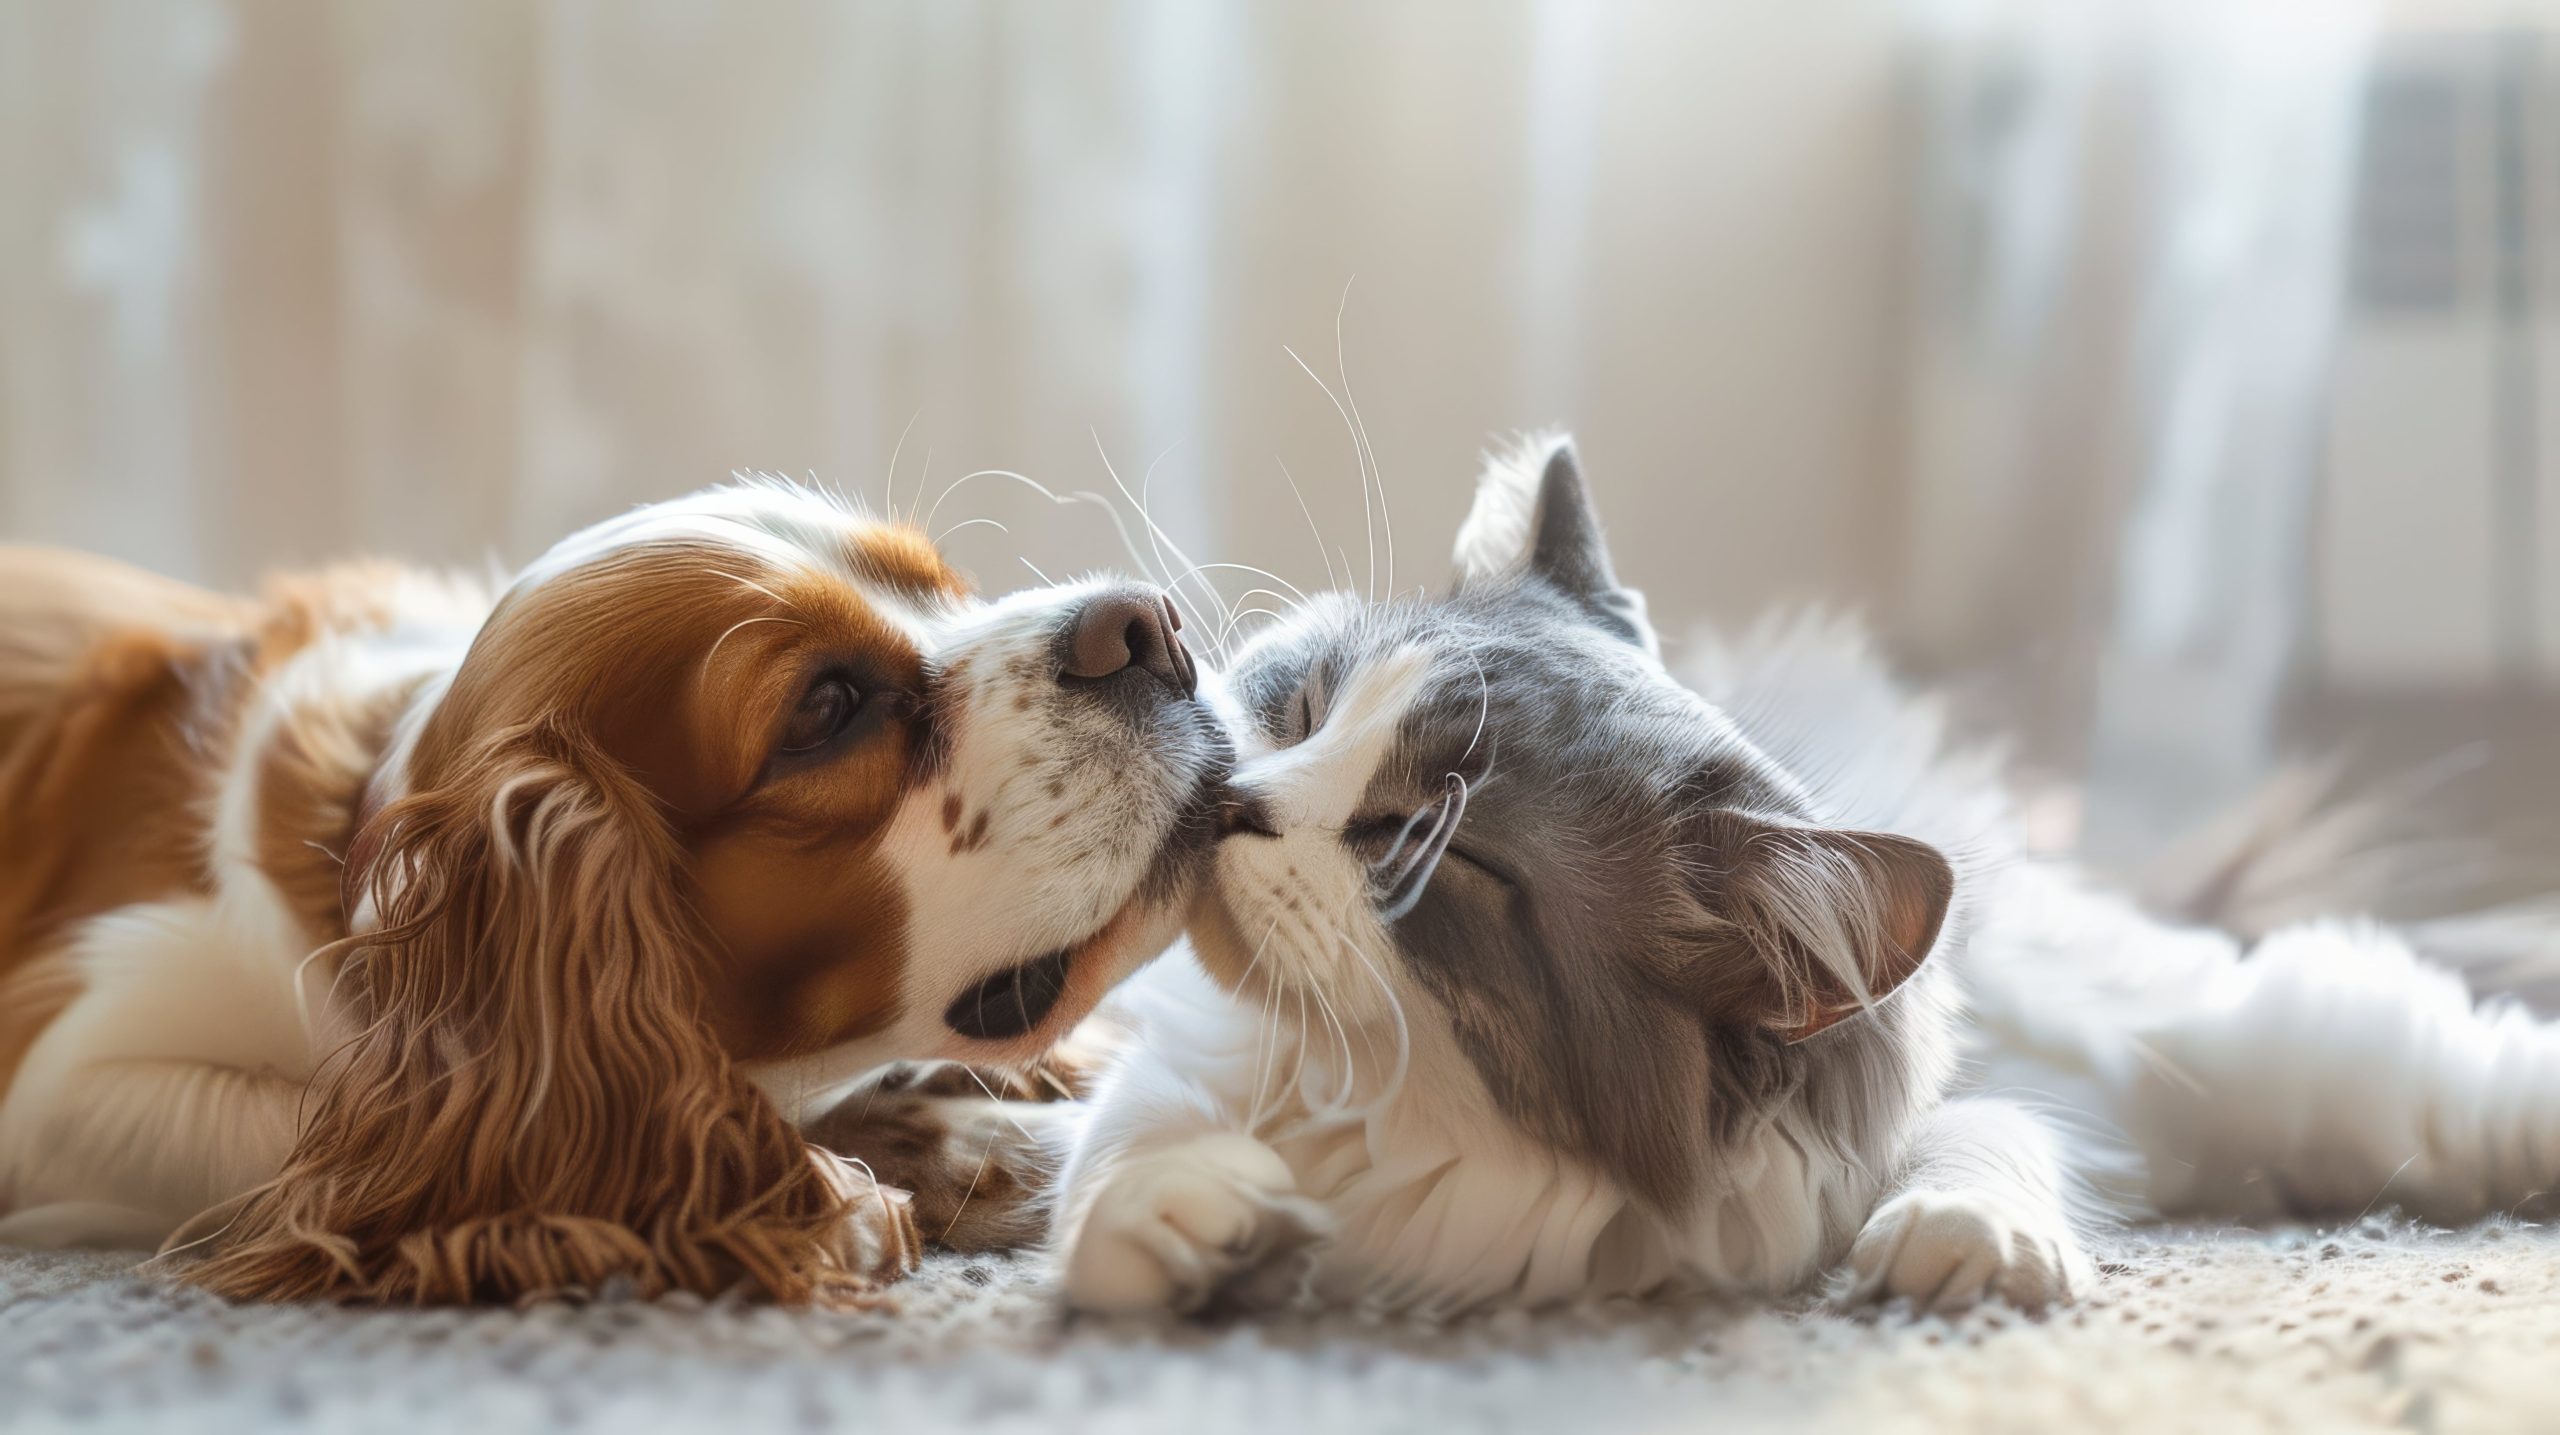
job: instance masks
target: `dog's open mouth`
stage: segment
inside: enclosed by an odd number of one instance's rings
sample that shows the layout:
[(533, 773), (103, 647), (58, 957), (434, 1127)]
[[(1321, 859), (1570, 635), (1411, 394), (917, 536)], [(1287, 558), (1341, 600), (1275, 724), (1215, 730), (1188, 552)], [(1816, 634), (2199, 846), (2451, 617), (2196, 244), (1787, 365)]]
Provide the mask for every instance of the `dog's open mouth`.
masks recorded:
[[(951, 1033), (969, 1042), (1012, 1043), (1037, 1034), (1056, 1017), (1062, 1030), (1088, 1013), (1110, 988), (1174, 935), (1172, 927), (1154, 931), (1156, 921), (1173, 922), (1183, 885), (1207, 856), (1225, 824), (1236, 819), (1221, 815), (1236, 799), (1225, 783), (1226, 767), (1221, 760), (1201, 776), (1195, 793), (1172, 819), (1150, 870), (1119, 910), (1090, 935), (1033, 959), (1002, 969), (962, 991), (945, 1009), (943, 1021)], [(984, 1051), (963, 1051), (963, 1059), (987, 1060)]]
[(1049, 1015), (1067, 988), (1072, 949), (1061, 950), (998, 972), (963, 993), (946, 1009), (945, 1024), (962, 1036), (985, 1041), (1011, 1040), (1029, 1032)]

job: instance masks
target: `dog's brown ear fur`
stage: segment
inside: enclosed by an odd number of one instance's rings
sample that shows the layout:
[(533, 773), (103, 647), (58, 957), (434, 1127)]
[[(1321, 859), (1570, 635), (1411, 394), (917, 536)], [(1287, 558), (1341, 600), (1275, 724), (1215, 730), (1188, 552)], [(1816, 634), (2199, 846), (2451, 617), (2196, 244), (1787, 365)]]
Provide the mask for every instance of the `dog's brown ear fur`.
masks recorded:
[(280, 1174), (234, 1210), (193, 1279), (227, 1297), (409, 1303), (512, 1302), (626, 1282), (641, 1295), (747, 1287), (787, 1303), (852, 1299), (913, 1256), (903, 1223), (865, 1209), (880, 1194), (802, 1138), (730, 1062), (703, 1017), (706, 945), (676, 883), (676, 843), (646, 790), (603, 754), (569, 734), (535, 727), (495, 735), (454, 769), (471, 777), (388, 804), (366, 827), (360, 881), (381, 922), (322, 955), (339, 963), (338, 990), (366, 1024), (318, 1073), (300, 1140)]

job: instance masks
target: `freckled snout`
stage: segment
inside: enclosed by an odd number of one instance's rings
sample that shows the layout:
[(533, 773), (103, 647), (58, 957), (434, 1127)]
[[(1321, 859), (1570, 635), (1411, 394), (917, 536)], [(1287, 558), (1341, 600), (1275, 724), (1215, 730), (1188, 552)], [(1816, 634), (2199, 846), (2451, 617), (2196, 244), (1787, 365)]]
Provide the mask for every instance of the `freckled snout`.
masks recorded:
[(1090, 599), (1072, 618), (1064, 634), (1063, 678), (1096, 681), (1140, 669), (1186, 699), (1197, 693), (1197, 668), (1178, 635), (1181, 619), (1168, 596), (1144, 587), (1109, 590)]

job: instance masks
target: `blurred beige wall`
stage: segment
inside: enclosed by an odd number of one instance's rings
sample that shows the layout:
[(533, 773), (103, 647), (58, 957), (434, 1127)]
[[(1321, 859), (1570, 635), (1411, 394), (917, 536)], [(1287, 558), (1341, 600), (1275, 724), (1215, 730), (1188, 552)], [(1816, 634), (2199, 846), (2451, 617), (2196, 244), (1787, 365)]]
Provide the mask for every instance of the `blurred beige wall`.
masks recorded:
[[(1587, 5), (1573, 3), (677, 4), (633, 1), (26, 0), (0, 9), (0, 518), (9, 538), (85, 545), (218, 582), (361, 549), (449, 562), (520, 561), (577, 523), (752, 467), (817, 478), (879, 499), (900, 434), (899, 504), (976, 468), (1016, 469), (1058, 489), (1108, 489), (1094, 436), (1132, 486), (1154, 464), (1153, 506), (1195, 558), (1257, 562), (1309, 586), (1324, 574), (1280, 464), (1364, 583), (1368, 566), (1353, 445), (1333, 402), (1282, 350), (1338, 386), (1336, 343), (1394, 510), (1398, 582), (1436, 580), (1478, 451), (1497, 433), (1547, 423), (1579, 428), (1632, 574), (1670, 617), (1751, 610), (1786, 594), (1871, 600), (1888, 590), (1901, 255), (1891, 7), (1877, 0)], [(986, 478), (942, 504), (952, 546), (990, 587), (1125, 560), (1106, 520)]]
[[(1190, 559), (1269, 567), (1285, 584), (1214, 569), (1226, 592), (1327, 581), (1285, 466), (1351, 587), (1436, 582), (1481, 449), (1528, 426), (1578, 429), (1621, 554), (1671, 633), (1807, 598), (1866, 609), (1917, 670), (1964, 681), (1992, 722), (2162, 830), (2238, 790), (2299, 735), (2357, 727), (2285, 717), (2290, 696), (2364, 710), (2362, 692), (2444, 699), (2429, 745), (2560, 673), (2560, 442), (2554, 383), (2549, 295), (2560, 291), (2560, 51), (2550, 17), (2415, 24), (2416, 3), (2049, 6), (2026, 0), (908, 0), (22, 0), (0, 5), (0, 537), (92, 547), (219, 583), (359, 551), (508, 567), (589, 520), (752, 468), (812, 478), (919, 513), (989, 589), (1133, 561), (1100, 508), (1051, 505), (993, 468), (1116, 497), (1105, 456)], [(2370, 302), (2373, 257), (2414, 235), (2451, 257), (2431, 306)], [(1394, 519), (1392, 584), (1340, 400), (1356, 407)]]

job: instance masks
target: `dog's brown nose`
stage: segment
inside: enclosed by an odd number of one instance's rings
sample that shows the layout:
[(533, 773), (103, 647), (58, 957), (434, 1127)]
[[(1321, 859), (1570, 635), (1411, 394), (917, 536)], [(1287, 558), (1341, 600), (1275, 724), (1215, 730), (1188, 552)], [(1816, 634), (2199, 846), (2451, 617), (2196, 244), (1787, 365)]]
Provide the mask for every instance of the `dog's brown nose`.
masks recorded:
[(1180, 617), (1168, 596), (1151, 590), (1134, 588), (1108, 591), (1093, 598), (1075, 615), (1068, 636), (1063, 672), (1070, 677), (1100, 680), (1133, 668), (1145, 670), (1186, 698), (1197, 691), (1197, 670), (1179, 637)]

